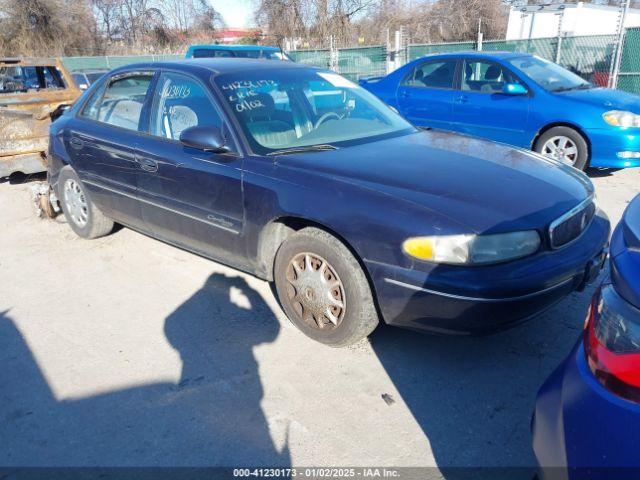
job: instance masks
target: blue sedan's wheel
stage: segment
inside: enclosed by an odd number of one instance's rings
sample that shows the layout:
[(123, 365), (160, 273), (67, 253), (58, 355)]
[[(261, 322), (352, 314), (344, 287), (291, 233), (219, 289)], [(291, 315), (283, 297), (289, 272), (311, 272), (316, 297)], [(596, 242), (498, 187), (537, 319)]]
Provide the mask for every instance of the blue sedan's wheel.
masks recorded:
[(81, 237), (91, 239), (106, 235), (112, 231), (114, 226), (114, 222), (103, 214), (92, 201), (90, 196), (85, 187), (71, 166), (66, 166), (61, 169), (58, 179), (58, 190), (61, 206), (67, 222), (74, 232)]
[(358, 261), (344, 244), (327, 232), (316, 228), (305, 228), (290, 236), (278, 250), (275, 261), (274, 277), (279, 300), (287, 316), (303, 333), (317, 341), (336, 347), (351, 345), (366, 337), (378, 325), (378, 317), (370, 287), (366, 277)]
[(587, 143), (583, 136), (575, 130), (569, 127), (553, 127), (541, 135), (535, 143), (535, 150), (543, 155), (582, 170), (585, 170), (588, 165), (588, 157), (589, 153)]

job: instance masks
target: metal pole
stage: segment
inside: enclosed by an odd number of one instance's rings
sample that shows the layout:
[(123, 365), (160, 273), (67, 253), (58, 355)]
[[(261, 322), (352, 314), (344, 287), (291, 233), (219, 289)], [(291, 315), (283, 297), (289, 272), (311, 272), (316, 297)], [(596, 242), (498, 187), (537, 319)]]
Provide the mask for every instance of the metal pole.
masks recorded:
[(476, 47), (477, 51), (482, 51), (483, 45), (482, 21), (482, 17), (481, 16), (478, 20), (478, 25), (477, 42)]
[(561, 57), (561, 52), (563, 36), (562, 30), (564, 13), (566, 10), (562, 9), (559, 14), (558, 28), (557, 37), (556, 54), (555, 59), (555, 63), (560, 63)]
[(629, 8), (630, 0), (623, 0), (619, 17), (619, 21), (617, 31), (617, 37), (615, 47), (615, 54), (611, 65), (608, 86), (610, 88), (616, 88), (618, 80), (619, 73), (622, 56), (622, 52), (624, 45), (624, 40), (625, 30), (624, 26), (627, 13)]

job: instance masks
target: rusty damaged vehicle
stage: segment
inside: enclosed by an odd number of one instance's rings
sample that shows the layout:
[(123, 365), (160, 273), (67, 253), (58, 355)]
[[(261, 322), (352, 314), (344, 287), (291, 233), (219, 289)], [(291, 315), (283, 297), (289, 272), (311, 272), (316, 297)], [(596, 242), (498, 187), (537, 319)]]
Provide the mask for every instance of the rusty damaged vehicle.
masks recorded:
[(71, 105), (81, 93), (71, 76), (57, 59), (0, 58), (0, 179), (17, 172), (27, 174), (46, 171), (46, 153), (48, 145), (49, 126), (65, 107)]

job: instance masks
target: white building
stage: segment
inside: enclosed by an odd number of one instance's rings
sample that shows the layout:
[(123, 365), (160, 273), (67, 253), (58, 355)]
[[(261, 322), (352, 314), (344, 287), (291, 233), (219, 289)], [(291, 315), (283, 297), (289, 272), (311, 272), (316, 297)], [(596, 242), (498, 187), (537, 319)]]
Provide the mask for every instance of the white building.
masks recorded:
[[(511, 7), (506, 36), (506, 40), (553, 37), (557, 36), (561, 20), (561, 34), (570, 36), (577, 35), (596, 35), (615, 34), (620, 12), (618, 7), (579, 2), (575, 4), (567, 4), (560, 10), (557, 4), (539, 7), (530, 6), (526, 8), (518, 6)], [(625, 21), (625, 28), (640, 26), (640, 9), (629, 9)]]

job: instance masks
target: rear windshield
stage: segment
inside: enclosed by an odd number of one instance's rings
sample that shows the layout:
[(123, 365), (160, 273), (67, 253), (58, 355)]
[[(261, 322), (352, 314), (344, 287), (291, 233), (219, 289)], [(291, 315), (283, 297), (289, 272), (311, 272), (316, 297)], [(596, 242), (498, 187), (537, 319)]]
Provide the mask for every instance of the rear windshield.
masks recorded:
[(36, 90), (47, 90), (64, 89), (65, 85), (62, 76), (55, 66), (27, 66), (13, 65), (11, 66), (0, 66), (0, 94), (5, 93), (11, 93), (26, 92)]

